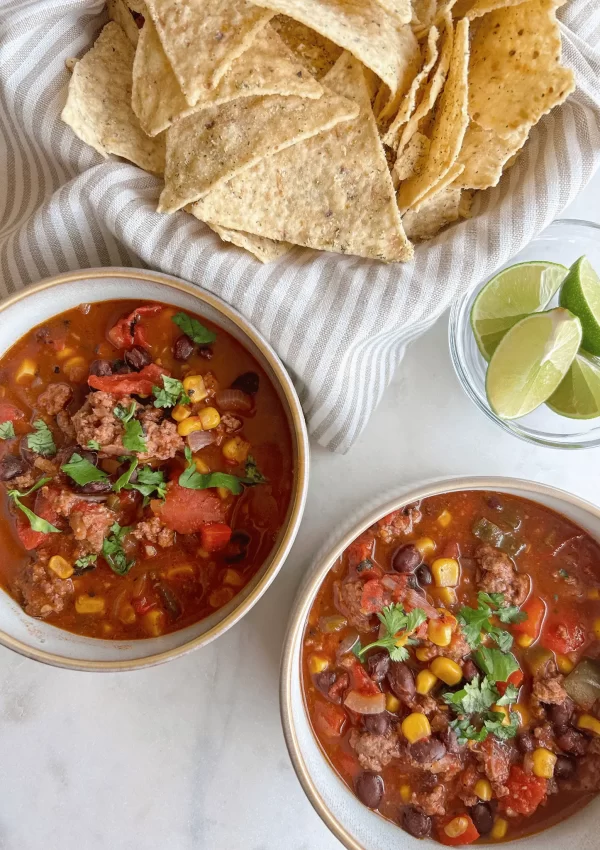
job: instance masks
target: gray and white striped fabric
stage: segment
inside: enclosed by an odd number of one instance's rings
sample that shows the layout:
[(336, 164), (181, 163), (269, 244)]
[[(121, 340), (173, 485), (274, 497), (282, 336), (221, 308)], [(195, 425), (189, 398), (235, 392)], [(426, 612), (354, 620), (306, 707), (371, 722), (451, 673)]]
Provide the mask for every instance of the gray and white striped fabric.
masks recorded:
[(584, 187), (600, 163), (600, 0), (568, 0), (560, 11), (565, 59), (577, 75), (578, 92), (536, 127), (522, 155), (497, 188), (482, 194), (474, 204), (475, 217), (451, 228), (417, 250), (414, 264), (391, 267), (355, 258), (299, 250), (266, 268), (232, 246), (225, 246), (200, 223), (183, 213), (162, 217), (155, 212), (160, 181), (121, 161), (106, 161), (81, 143), (59, 119), (68, 81), (65, 59), (85, 52), (104, 22), (103, 0), (0, 0), (0, 282), (4, 296), (24, 285), (67, 270), (103, 265), (150, 266), (186, 279), (217, 294), (240, 310), (272, 343), (294, 377), (314, 439), (335, 451), (346, 451), (363, 428), (397, 367), (407, 343), (431, 325), (461, 291), (502, 264), (541, 231)]

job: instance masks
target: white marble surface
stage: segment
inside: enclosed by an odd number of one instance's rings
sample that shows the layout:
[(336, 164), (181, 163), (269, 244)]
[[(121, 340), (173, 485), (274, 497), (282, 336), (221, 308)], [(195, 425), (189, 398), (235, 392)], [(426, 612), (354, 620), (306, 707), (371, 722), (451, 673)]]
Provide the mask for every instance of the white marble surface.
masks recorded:
[[(600, 449), (580, 452), (536, 449), (499, 430), (467, 401), (452, 370), (447, 347), (446, 317), (409, 350), (403, 364), (363, 436), (345, 458), (313, 447), (310, 491), (304, 523), (287, 564), (271, 589), (245, 620), (209, 647), (169, 664), (136, 674), (83, 674), (49, 668), (0, 648), (0, 850), (256, 850), (339, 850), (340, 846), (309, 806), (291, 769), (280, 728), (277, 697), (280, 649), (288, 613), (301, 573), (332, 528), (366, 501), (382, 496), (397, 483), (455, 474), (507, 474), (553, 483), (599, 504), (598, 477)], [(567, 214), (600, 222), (600, 174)]]

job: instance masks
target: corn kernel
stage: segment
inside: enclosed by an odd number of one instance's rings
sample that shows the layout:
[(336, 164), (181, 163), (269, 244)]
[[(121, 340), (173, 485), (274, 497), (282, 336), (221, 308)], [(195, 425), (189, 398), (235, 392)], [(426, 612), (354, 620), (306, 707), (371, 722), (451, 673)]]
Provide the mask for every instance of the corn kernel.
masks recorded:
[(226, 500), (231, 495), (231, 491), (228, 489), (224, 487), (218, 487), (217, 489), (217, 493), (220, 499), (222, 500)]
[(434, 552), (436, 548), (436, 544), (431, 538), (427, 537), (423, 537), (416, 540), (413, 544), (420, 554), (423, 559), (429, 556)]
[(596, 735), (600, 736), (600, 721), (591, 715), (587, 714), (582, 714), (579, 718), (577, 722), (577, 726), (582, 729), (589, 731)]
[(524, 726), (529, 725), (531, 718), (530, 712), (528, 708), (525, 704), (521, 703), (516, 703), (511, 706), (511, 710), (519, 715), (519, 725)]
[(403, 803), (407, 804), (411, 801), (412, 793), (412, 789), (409, 783), (403, 783), (400, 787), (399, 792), (400, 790), (400, 796)]
[(105, 610), (105, 601), (103, 597), (92, 597), (87, 594), (82, 594), (75, 599), (75, 608), (78, 614), (103, 614)]
[(446, 509), (437, 517), (437, 522), (441, 527), (445, 528), (449, 526), (452, 520), (452, 516), (450, 512)]
[(195, 571), (192, 565), (188, 564), (182, 564), (169, 568), (166, 573), (166, 578), (171, 579), (176, 579), (188, 577), (192, 577), (195, 575)]
[(502, 726), (509, 726), (511, 722), (509, 710), (507, 706), (501, 706), (494, 704), (491, 708), (492, 712), (503, 715), (502, 722)]
[(58, 361), (66, 360), (71, 357), (75, 354), (75, 348), (68, 346), (66, 346), (60, 350), (56, 352), (55, 357)]
[(209, 600), (209, 604), (216, 609), (221, 607), (229, 602), (235, 594), (235, 591), (229, 587), (222, 587), (210, 593)]
[(447, 607), (451, 607), (457, 603), (457, 598), (455, 589), (452, 587), (440, 587), (435, 589), (435, 594), (438, 600)]
[(417, 674), (416, 681), (416, 692), (421, 695), (428, 695), (439, 679), (429, 670), (422, 670)]
[(403, 720), (401, 725), (402, 733), (411, 744), (417, 741), (431, 736), (431, 729), (429, 721), (425, 714), (413, 712)]
[(396, 713), (400, 708), (400, 700), (390, 693), (386, 693), (386, 710), (391, 713)]
[(68, 359), (64, 365), (63, 369), (68, 372), (76, 369), (80, 369), (86, 366), (86, 360), (81, 356), (76, 356)]
[(492, 796), (492, 788), (489, 780), (485, 779), (481, 779), (476, 782), (474, 788), (474, 792), (477, 797), (482, 801), (487, 802), (491, 800)]
[(233, 437), (225, 442), (222, 448), (222, 453), (227, 460), (237, 463), (243, 463), (246, 461), (250, 448), (250, 444), (239, 437)]
[(74, 569), (72, 565), (67, 560), (60, 556), (56, 555), (56, 556), (51, 557), (48, 563), (48, 567), (61, 579), (66, 579), (73, 575)]
[(545, 748), (536, 748), (532, 754), (532, 770), (534, 775), (540, 778), (551, 779), (554, 774), (554, 770), (557, 758), (556, 754)]
[[(560, 654), (556, 654), (556, 663), (559, 670), (563, 675), (568, 675), (574, 668), (575, 664), (568, 656)], [(600, 639), (600, 633), (596, 632), (596, 636)], [(598, 620), (598, 624), (600, 627), (600, 620)]]
[(204, 430), (209, 430), (217, 428), (221, 419), (219, 412), (213, 407), (206, 407), (197, 412), (202, 424)]
[(101, 625), (102, 633), (106, 635), (111, 635), (114, 631), (113, 627), (110, 623), (104, 622)]
[(329, 665), (329, 660), (325, 657), (313, 654), (309, 657), (308, 664), (311, 674), (315, 675), (320, 673), (328, 669)]
[(198, 457), (194, 457), (194, 462), (197, 472), (202, 474), (206, 474), (210, 472), (210, 467), (206, 461), (202, 458)]
[(206, 390), (205, 383), (203, 377), (199, 375), (190, 375), (183, 379), (183, 386), (185, 391), (193, 403), (197, 403), (206, 398), (208, 394)]
[(452, 629), (450, 625), (440, 621), (441, 620), (430, 620), (428, 626), (428, 639), (437, 646), (444, 647), (450, 644), (452, 637)]
[(197, 416), (191, 416), (178, 423), (177, 431), (180, 436), (185, 437), (194, 432), (203, 430), (202, 424), (200, 420)]
[(595, 636), (597, 640), (600, 640), (600, 618), (596, 618), (594, 621), (593, 626), (593, 631)]
[(25, 358), (20, 365), (15, 376), (15, 380), (17, 384), (27, 383), (35, 377), (37, 369), (37, 366), (35, 362), (29, 358)]
[(136, 614), (131, 604), (125, 603), (121, 605), (119, 612), (119, 618), (121, 622), (127, 625), (132, 624), (136, 621)]
[(430, 652), (429, 648), (423, 647), (418, 647), (415, 651), (415, 655), (417, 659), (422, 662), (427, 662), (430, 658)]
[(431, 568), (432, 573), (435, 584), (439, 587), (455, 587), (459, 581), (459, 562), (452, 558), (439, 558), (434, 561)]
[(172, 418), (176, 421), (180, 422), (188, 418), (191, 414), (191, 408), (185, 405), (181, 405), (177, 404), (173, 409), (171, 413)]
[(459, 816), (454, 818), (444, 827), (444, 831), (449, 838), (458, 838), (466, 832), (469, 826), (469, 819), (465, 816)]
[(534, 638), (526, 634), (522, 634), (517, 637), (516, 641), (519, 646), (526, 648), (532, 645), (534, 641)]
[(142, 619), (143, 628), (150, 636), (155, 637), (160, 636), (163, 632), (164, 618), (164, 614), (161, 610), (155, 609), (145, 613)]
[(433, 659), (430, 665), (430, 669), (437, 677), (450, 686), (458, 684), (463, 679), (462, 669), (458, 663), (446, 657), (441, 656)]
[(244, 583), (244, 579), (239, 572), (228, 567), (225, 571), (223, 578), (223, 584), (229, 585), (235, 587), (241, 587)]
[(505, 819), (498, 817), (495, 821), (492, 829), (490, 835), (495, 840), (499, 840), (503, 839), (506, 835), (508, 830), (508, 823)]
[(600, 588), (593, 588), (587, 591), (587, 598), (591, 600), (599, 600), (600, 598)]

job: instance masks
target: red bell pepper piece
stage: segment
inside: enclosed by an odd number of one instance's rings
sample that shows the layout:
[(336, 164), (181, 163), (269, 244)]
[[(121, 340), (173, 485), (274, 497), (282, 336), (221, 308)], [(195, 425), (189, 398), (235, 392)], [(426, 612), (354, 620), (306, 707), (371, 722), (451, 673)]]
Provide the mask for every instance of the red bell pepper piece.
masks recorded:
[[(449, 846), (459, 846), (471, 844), (478, 839), (480, 835), (471, 818), (466, 813), (458, 816), (448, 816), (439, 822), (438, 827), (438, 840), (443, 844)], [(465, 818), (468, 823), (467, 829), (459, 835), (454, 837), (447, 834), (445, 830), (446, 826), (453, 821), (457, 817)]]
[(539, 636), (546, 610), (546, 606), (543, 600), (538, 597), (532, 597), (524, 603), (521, 609), (527, 615), (527, 619), (512, 626), (512, 632), (520, 634), (524, 634), (535, 640)]
[(352, 659), (352, 664), (347, 668), (350, 676), (350, 689), (356, 691), (365, 696), (370, 696), (381, 692), (378, 686), (369, 676), (367, 672), (362, 665), (357, 659)]
[(340, 706), (319, 700), (315, 705), (314, 715), (316, 730), (329, 737), (340, 737), (343, 732), (347, 717), (345, 710)]
[(155, 364), (150, 364), (137, 373), (117, 374), (102, 376), (90, 375), (88, 381), (89, 387), (119, 396), (134, 394), (146, 396), (151, 395), (153, 386), (162, 387), (162, 376), (171, 374), (166, 370)]
[(138, 326), (143, 315), (153, 315), (164, 309), (162, 305), (156, 304), (139, 306), (128, 315), (122, 318), (108, 331), (107, 336), (112, 345), (121, 350), (127, 350), (131, 348), (136, 344), (148, 349), (149, 345), (142, 330)]
[(563, 612), (556, 619), (551, 616), (545, 624), (540, 643), (546, 648), (558, 654), (567, 654), (581, 648), (586, 641), (586, 631), (578, 622), (579, 618), (575, 612)]
[(168, 527), (181, 534), (188, 534), (200, 532), (207, 523), (223, 523), (225, 518), (226, 510), (218, 496), (210, 490), (193, 490), (181, 487), (177, 482), (173, 481), (168, 486), (167, 493), (165, 501), (155, 500), (151, 501), (151, 507), (154, 513), (161, 518)]
[(211, 523), (203, 525), (200, 529), (200, 535), (202, 548), (209, 552), (213, 552), (218, 551), (226, 547), (231, 538), (232, 530), (226, 523)]
[(511, 809), (516, 812), (527, 816), (531, 815), (545, 798), (547, 793), (547, 780), (525, 772), (519, 765), (513, 765), (506, 783), (509, 793), (500, 799), (499, 805), (505, 809)]
[(367, 614), (373, 614), (381, 611), (385, 604), (384, 598), (385, 594), (384, 588), (378, 579), (371, 579), (364, 584), (361, 600), (361, 610)]

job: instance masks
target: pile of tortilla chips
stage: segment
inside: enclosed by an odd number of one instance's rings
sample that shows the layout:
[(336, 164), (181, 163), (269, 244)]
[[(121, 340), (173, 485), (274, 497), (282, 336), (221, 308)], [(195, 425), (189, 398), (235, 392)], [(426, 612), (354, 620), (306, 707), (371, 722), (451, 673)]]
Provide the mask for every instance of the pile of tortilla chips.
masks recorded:
[(105, 156), (118, 155), (165, 179), (157, 210), (169, 214), (183, 208), (208, 225), (224, 241), (246, 249), (264, 263), (279, 257), (296, 245), (390, 262), (411, 261), (414, 241), (431, 238), (443, 227), (469, 215), (473, 191), (494, 187), (519, 154), (534, 124), (574, 90), (573, 72), (561, 64), (561, 39), (555, 12), (560, 0), (256, 0), (108, 0), (109, 22), (84, 57), (67, 62), (72, 75), (62, 118), (81, 139)]

